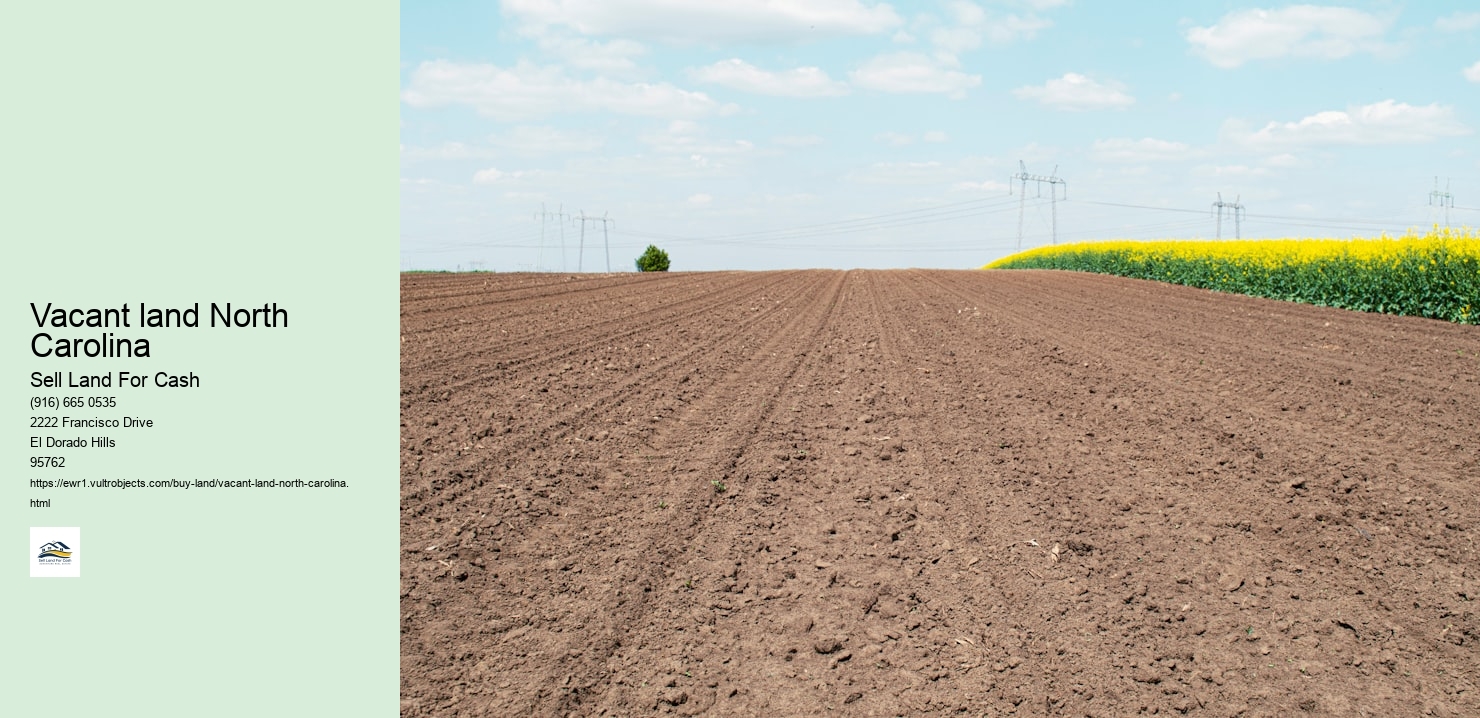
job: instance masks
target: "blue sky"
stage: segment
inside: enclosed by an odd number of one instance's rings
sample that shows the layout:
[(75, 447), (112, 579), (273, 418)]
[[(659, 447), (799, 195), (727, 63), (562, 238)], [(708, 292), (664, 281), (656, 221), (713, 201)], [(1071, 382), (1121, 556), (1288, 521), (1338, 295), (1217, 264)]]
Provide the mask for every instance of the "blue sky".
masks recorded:
[[(1480, 225), (1480, 7), (1461, 2), (1295, 5), (1216, 2), (1116, 3), (1081, 0), (960, 0), (886, 3), (861, 0), (682, 2), (675, 0), (511, 0), (401, 5), (401, 224), (403, 269), (604, 271), (601, 224), (587, 221), (585, 254), (579, 256), (580, 214), (609, 217), (611, 269), (623, 272), (650, 242), (670, 252), (675, 270), (885, 267), (973, 267), (1025, 247), (1059, 240), (1215, 237), (1214, 201), (1242, 204), (1240, 223), (1225, 209), (1221, 236), (1372, 236), (1445, 221), (1430, 199), (1436, 178), (1452, 198), (1451, 225)], [(1035, 176), (1057, 175), (1065, 184), (1012, 181), (1022, 167)]]

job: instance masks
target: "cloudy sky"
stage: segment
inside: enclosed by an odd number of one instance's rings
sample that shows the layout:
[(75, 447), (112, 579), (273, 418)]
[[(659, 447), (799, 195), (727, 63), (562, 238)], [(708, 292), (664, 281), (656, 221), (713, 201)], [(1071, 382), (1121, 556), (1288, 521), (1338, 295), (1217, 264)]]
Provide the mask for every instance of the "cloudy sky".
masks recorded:
[[(884, 267), (976, 267), (1017, 249), (1057, 242), (1113, 238), (1212, 237), (1220, 232), (1214, 201), (1243, 205), (1239, 224), (1225, 207), (1221, 236), (1370, 236), (1445, 221), (1430, 196), (1436, 182), (1453, 197), (1450, 224), (1480, 226), (1480, 8), (1471, 2), (1371, 2), (1340, 5), (1254, 5), (1229, 2), (1120, 3), (1086, 0), (955, 0), (887, 3), (870, 0), (492, 0), (402, 4), (400, 103), (402, 268), (605, 271), (601, 223), (585, 221), (585, 253), (579, 255), (580, 216), (607, 217), (612, 270), (625, 272), (648, 243), (668, 250), (675, 270)], [(1015, 182), (1022, 170), (1045, 181)]]

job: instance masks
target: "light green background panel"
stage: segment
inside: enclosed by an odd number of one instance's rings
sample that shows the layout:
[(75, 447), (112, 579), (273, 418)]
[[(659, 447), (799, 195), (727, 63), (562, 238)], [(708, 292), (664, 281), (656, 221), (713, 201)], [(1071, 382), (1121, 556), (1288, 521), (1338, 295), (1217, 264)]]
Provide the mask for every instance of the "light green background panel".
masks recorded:
[[(4, 432), (0, 432), (0, 557), (7, 664), (0, 715), (390, 716), (398, 713), (398, 253), (397, 181), (398, 5), (386, 2), (92, 3), (10, 6), (0, 27), (0, 51), (8, 71), (0, 219), (7, 273), (0, 310)], [(132, 328), (49, 330), (54, 336), (147, 338), (150, 357), (57, 359), (33, 357), (31, 302), (63, 307), (132, 307)], [(55, 415), (150, 417), (153, 428), (40, 432), (29, 429), (31, 396), (117, 396), (116, 410), (60, 410)], [(84, 373), (196, 374), (200, 389), (33, 390), (31, 371)], [(81, 578), (29, 579), (30, 526), (81, 526)], [(344, 481), (348, 487), (331, 489), (31, 488), (32, 478), (91, 480)], [(63, 469), (29, 469), (29, 435), (113, 437), (116, 448), (67, 450)], [(211, 303), (251, 308), (274, 304), (289, 313), (286, 327), (210, 327)], [(140, 304), (201, 310), (199, 327), (140, 328)], [(52, 499), (51, 508), (30, 508), (32, 499)]]

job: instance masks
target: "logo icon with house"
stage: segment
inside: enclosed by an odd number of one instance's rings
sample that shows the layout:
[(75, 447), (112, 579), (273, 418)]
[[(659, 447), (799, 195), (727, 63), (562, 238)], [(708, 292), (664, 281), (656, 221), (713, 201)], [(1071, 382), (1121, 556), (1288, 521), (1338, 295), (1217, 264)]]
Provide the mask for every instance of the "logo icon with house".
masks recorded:
[(41, 552), (37, 557), (43, 559), (48, 558), (69, 559), (72, 555), (70, 547), (59, 541), (52, 541), (40, 547)]

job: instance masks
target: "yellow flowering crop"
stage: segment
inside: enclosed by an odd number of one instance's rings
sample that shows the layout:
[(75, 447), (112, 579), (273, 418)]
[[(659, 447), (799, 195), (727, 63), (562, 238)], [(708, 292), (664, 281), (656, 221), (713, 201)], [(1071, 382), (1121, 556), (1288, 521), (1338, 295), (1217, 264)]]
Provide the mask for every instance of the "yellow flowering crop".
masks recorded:
[(1480, 325), (1480, 235), (1473, 230), (1437, 229), (1427, 234), (1367, 239), (1278, 239), (1215, 241), (1141, 241), (1119, 240), (1038, 247), (987, 264), (986, 269), (1058, 269), (1093, 272), (1182, 284), (1222, 291), (1366, 311), (1422, 316)]

